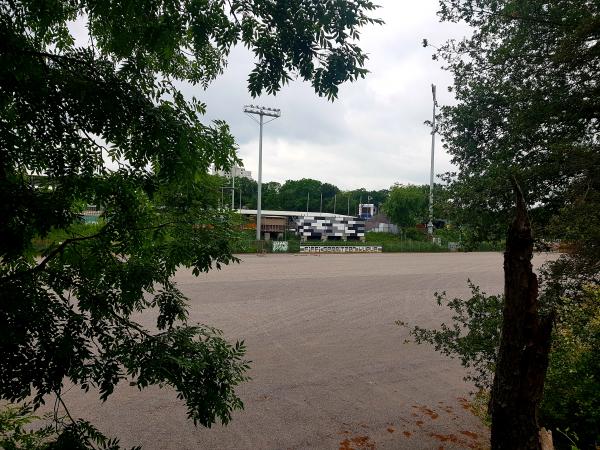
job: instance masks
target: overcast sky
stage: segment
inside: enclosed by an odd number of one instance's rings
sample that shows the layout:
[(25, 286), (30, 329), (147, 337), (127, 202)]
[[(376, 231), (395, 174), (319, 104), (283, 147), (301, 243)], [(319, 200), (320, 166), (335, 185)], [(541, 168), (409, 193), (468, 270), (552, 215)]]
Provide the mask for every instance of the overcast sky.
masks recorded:
[[(253, 55), (243, 48), (234, 48), (224, 73), (205, 91), (198, 87), (185, 87), (184, 92), (205, 102), (208, 108), (207, 119), (226, 119), (239, 146), (239, 155), (256, 180), (258, 169), (258, 125), (242, 112), (243, 105), (251, 103), (281, 109), (282, 117), (265, 126), (263, 140), (263, 181), (283, 182), (288, 179), (312, 178), (332, 183), (343, 189), (365, 188), (370, 189), (387, 188), (395, 183), (429, 183), (431, 132), (423, 122), (432, 118), (431, 82), (436, 84), (439, 104), (450, 104), (454, 99), (446, 89), (453, 82), (450, 74), (442, 70), (440, 62), (431, 60), (432, 48), (422, 48), (421, 42), (425, 37), (434, 45), (453, 37), (460, 38), (468, 31), (465, 25), (439, 23), (437, 14), (438, 0), (401, 1), (397, 0), (378, 0), (381, 7), (375, 14), (387, 23), (382, 26), (372, 26), (363, 30), (360, 45), (369, 55), (367, 66), (371, 73), (363, 80), (341, 86), (338, 100), (332, 103), (316, 95), (309, 84), (298, 81), (292, 82), (276, 95), (252, 99), (248, 93), (246, 80), (253, 63)], [(436, 148), (436, 173), (442, 173), (452, 168), (438, 138)]]
[[(436, 46), (451, 38), (461, 38), (469, 31), (465, 24), (439, 23), (437, 15), (438, 0), (375, 0), (382, 7), (372, 15), (386, 21), (384, 26), (373, 26), (363, 29), (359, 45), (370, 56), (366, 66), (370, 72), (365, 79), (341, 85), (338, 100), (333, 103), (317, 96), (310, 85), (301, 81), (293, 81), (276, 95), (252, 99), (247, 90), (247, 78), (253, 66), (253, 55), (241, 46), (233, 49), (224, 73), (205, 91), (199, 86), (184, 85), (182, 90), (189, 98), (193, 96), (207, 104), (207, 120), (222, 119), (228, 122), (239, 146), (239, 155), (256, 180), (258, 172), (258, 125), (241, 111), (246, 103), (281, 108), (282, 117), (265, 126), (263, 141), (263, 181), (284, 182), (289, 179), (312, 178), (331, 183), (344, 190), (357, 188), (382, 189), (397, 183), (425, 184), (429, 182), (431, 135), (424, 121), (431, 119), (432, 109), (431, 83), (437, 84), (438, 104), (451, 104), (454, 96), (446, 90), (452, 83), (451, 74), (441, 69), (441, 63), (431, 59), (433, 49), (421, 46), (424, 38)], [(436, 144), (435, 173), (440, 174), (452, 168), (438, 137)], [(81, 19), (71, 28), (81, 46), (87, 43), (87, 32)]]

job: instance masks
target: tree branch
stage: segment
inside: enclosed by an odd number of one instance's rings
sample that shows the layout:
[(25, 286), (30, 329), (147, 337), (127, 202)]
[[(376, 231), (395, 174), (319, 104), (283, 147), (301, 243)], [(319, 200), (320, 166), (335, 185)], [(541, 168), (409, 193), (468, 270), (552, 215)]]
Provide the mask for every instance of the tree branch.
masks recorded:
[(228, 3), (230, 8), (231, 13), (237, 25), (240, 25), (240, 23), (237, 17), (234, 9), (231, 3), (231, 0), (227, 0)]
[(48, 254), (38, 265), (34, 267), (31, 271), (35, 272), (44, 270), (46, 266), (54, 257), (60, 253), (62, 253), (67, 246), (68, 245), (74, 242), (78, 242), (83, 241), (94, 239), (102, 235), (106, 231), (107, 227), (105, 226), (101, 231), (93, 235), (69, 238), (64, 241), (57, 247)]
[(60, 392), (55, 390), (54, 393), (56, 395), (57, 401), (61, 404), (67, 415), (70, 421), (74, 424), (76, 423), (76, 422), (71, 415), (66, 405), (62, 399)]
[(18, 278), (24, 275), (33, 273), (43, 271), (49, 262), (57, 255), (63, 251), (70, 244), (74, 242), (78, 242), (97, 238), (106, 231), (107, 227), (105, 226), (101, 231), (93, 235), (87, 236), (69, 238), (62, 242), (59, 246), (54, 249), (36, 266), (27, 270), (15, 272), (10, 275), (0, 278), (0, 284), (13, 279)]

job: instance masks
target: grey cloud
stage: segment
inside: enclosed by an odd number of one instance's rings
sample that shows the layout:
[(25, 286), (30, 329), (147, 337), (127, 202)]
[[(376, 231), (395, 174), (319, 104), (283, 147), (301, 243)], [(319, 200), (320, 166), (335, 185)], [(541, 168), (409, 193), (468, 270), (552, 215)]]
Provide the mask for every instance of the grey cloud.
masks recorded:
[[(244, 103), (254, 103), (281, 108), (283, 116), (266, 127), (264, 137), (263, 180), (281, 181), (309, 177), (336, 184), (342, 188), (385, 188), (396, 182), (427, 183), (429, 178), (430, 130), (422, 123), (431, 118), (431, 83), (437, 84), (439, 104), (453, 103), (454, 99), (445, 89), (451, 84), (451, 76), (440, 68), (440, 63), (431, 59), (432, 50), (421, 47), (423, 37), (437, 44), (453, 37), (461, 37), (469, 31), (462, 25), (437, 23), (437, 1), (408, 3), (386, 0), (377, 14), (388, 23), (383, 27), (370, 27), (363, 32), (362, 46), (371, 55), (367, 66), (371, 72), (366, 79), (342, 86), (338, 100), (333, 103), (317, 97), (307, 83), (294, 82), (287, 86), (277, 95), (251, 100), (246, 90), (246, 78), (252, 67), (252, 55), (244, 49), (234, 49), (227, 72), (203, 94), (209, 109), (208, 118), (222, 118), (228, 121), (240, 147), (240, 156), (244, 159), (246, 167), (256, 173), (257, 168), (258, 126), (240, 112)], [(438, 138), (436, 150), (436, 173), (442, 173), (452, 168)]]
[[(420, 46), (423, 37), (438, 45), (450, 38), (459, 38), (470, 32), (464, 25), (440, 24), (435, 13), (438, 6), (437, 0), (411, 2), (392, 0), (379, 0), (382, 7), (376, 14), (387, 22), (383, 27), (373, 26), (362, 31), (361, 45), (369, 54), (368, 68), (371, 72), (366, 79), (341, 86), (338, 100), (332, 103), (316, 95), (308, 83), (296, 81), (284, 87), (278, 95), (252, 99), (247, 90), (247, 78), (253, 66), (253, 55), (243, 47), (233, 49), (224, 73), (206, 90), (183, 83), (181, 89), (187, 97), (194, 96), (207, 104), (206, 120), (222, 119), (228, 122), (239, 146), (239, 153), (248, 169), (257, 172), (258, 126), (242, 112), (243, 105), (251, 103), (280, 108), (283, 116), (265, 127), (263, 168), (265, 181), (281, 181), (310, 177), (333, 183), (342, 188), (387, 188), (395, 182), (427, 183), (429, 178), (430, 130), (422, 122), (431, 118), (431, 83), (438, 85), (438, 100), (440, 104), (454, 103), (454, 99), (446, 89), (452, 82), (451, 76), (440, 68), (440, 62), (431, 60), (431, 49)], [(436, 155), (436, 173), (442, 173), (452, 168), (438, 137)]]

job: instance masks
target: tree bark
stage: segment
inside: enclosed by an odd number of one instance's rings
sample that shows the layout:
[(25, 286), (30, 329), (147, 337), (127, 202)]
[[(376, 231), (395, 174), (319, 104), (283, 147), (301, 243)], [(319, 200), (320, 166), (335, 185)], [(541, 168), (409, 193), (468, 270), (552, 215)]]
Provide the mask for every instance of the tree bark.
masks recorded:
[(538, 280), (532, 269), (533, 240), (531, 228), (523, 196), (519, 187), (515, 183), (516, 205), (516, 215), (509, 229), (504, 257), (505, 289), (505, 300), (499, 353), (492, 390), (491, 405), (492, 426), (491, 431), (491, 450), (500, 450), (541, 449), (538, 421), (538, 408), (542, 395), (549, 355), (552, 324), (552, 317), (540, 318), (538, 311)]

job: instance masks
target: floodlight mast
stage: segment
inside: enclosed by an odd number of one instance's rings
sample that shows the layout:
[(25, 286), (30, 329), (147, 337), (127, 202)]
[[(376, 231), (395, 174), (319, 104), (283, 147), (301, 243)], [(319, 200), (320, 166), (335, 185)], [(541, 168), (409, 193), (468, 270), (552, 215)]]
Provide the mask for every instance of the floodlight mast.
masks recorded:
[(232, 184), (231, 187), (231, 209), (234, 210), (235, 208), (235, 172), (236, 168), (235, 164), (231, 166), (230, 172)]
[(431, 147), (431, 157), (430, 180), (429, 205), (429, 221), (427, 227), (429, 236), (433, 236), (433, 198), (434, 176), (434, 152), (435, 144), (436, 122), (436, 108), (437, 104), (436, 95), (436, 87), (433, 83), (431, 86), (432, 90), (433, 104), (432, 129), (431, 134), (432, 138)]
[(256, 240), (261, 241), (261, 215), (262, 211), (261, 209), (262, 181), (262, 142), (264, 119), (263, 121), (264, 116), (273, 117), (269, 122), (281, 116), (280, 109), (261, 107), (263, 106), (247, 105), (242, 110), (247, 114), (259, 115), (259, 156), (258, 179), (257, 205), (256, 228)]

